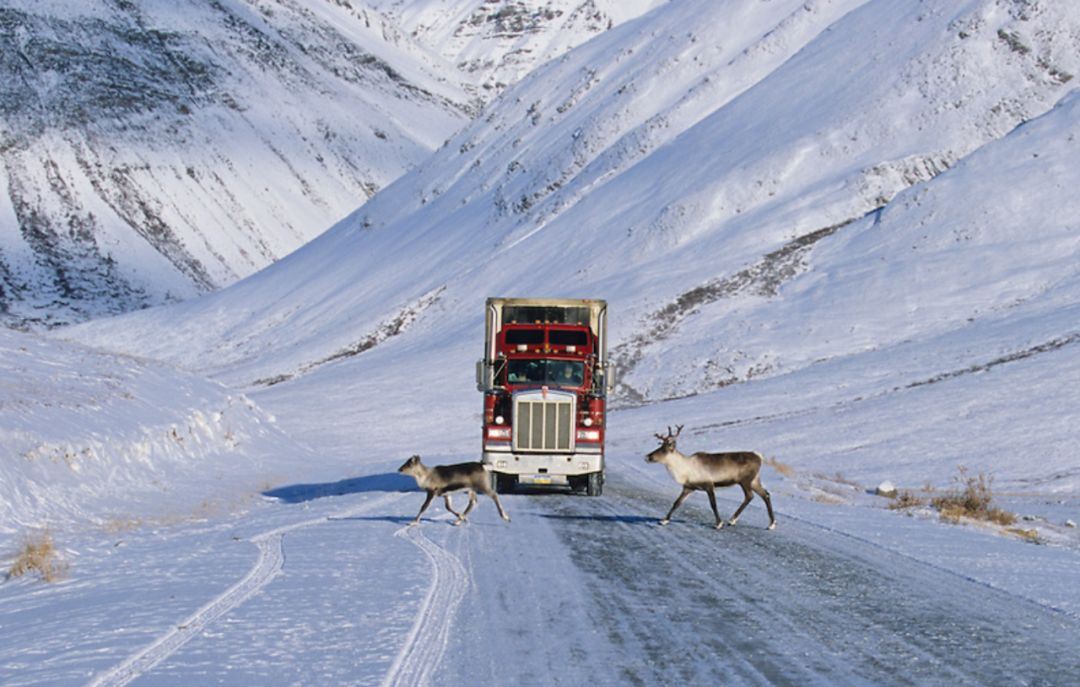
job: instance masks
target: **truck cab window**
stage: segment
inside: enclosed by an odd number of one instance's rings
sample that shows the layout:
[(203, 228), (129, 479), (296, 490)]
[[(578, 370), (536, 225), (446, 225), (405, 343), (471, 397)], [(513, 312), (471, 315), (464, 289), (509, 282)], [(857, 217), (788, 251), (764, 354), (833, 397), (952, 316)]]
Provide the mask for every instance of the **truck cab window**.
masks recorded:
[(509, 360), (507, 364), (507, 382), (511, 384), (522, 384), (526, 383), (547, 384), (555, 386), (577, 387), (582, 385), (584, 378), (584, 363), (579, 361), (549, 360)]

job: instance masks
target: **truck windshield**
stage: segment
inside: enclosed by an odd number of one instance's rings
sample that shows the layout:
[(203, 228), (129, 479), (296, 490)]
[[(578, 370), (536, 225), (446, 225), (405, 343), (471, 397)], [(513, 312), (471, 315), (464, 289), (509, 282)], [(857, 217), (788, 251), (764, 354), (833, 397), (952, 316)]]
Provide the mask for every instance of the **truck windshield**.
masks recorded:
[(533, 383), (560, 386), (577, 387), (582, 385), (584, 378), (584, 363), (579, 361), (549, 360), (509, 360), (507, 366), (507, 382), (511, 384)]

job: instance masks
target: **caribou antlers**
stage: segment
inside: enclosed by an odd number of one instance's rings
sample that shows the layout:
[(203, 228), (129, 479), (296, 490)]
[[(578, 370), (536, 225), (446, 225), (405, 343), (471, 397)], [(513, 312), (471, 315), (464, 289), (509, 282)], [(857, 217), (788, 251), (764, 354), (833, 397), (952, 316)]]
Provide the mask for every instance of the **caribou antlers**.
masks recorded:
[(657, 433), (653, 435), (662, 442), (666, 441), (669, 439), (673, 440), (677, 438), (681, 432), (683, 425), (677, 425), (676, 430), (673, 435), (670, 425), (666, 428), (668, 433), (666, 437)]

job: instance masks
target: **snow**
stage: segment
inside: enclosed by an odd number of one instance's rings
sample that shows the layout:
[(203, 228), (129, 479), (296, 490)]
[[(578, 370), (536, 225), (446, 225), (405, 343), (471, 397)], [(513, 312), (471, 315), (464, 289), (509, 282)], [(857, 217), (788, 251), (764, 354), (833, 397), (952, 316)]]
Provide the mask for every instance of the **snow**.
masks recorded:
[[(0, 334), (1, 553), (14, 551), (21, 535), (48, 526), (70, 567), (67, 578), (49, 587), (24, 577), (0, 582), (0, 682), (7, 684), (695, 684), (723, 676), (735, 684), (1071, 684), (1080, 679), (1080, 553), (1076, 408), (1080, 406), (1080, 240), (1077, 151), (1080, 95), (1064, 75), (1078, 73), (1080, 14), (1065, 5), (969, 2), (735, 2), (658, 3), (528, 73), (429, 159), (297, 252), (227, 289), (190, 301), (39, 335)], [(460, 528), (437, 502), (416, 529), (407, 527), (424, 497), (396, 468), (413, 452), (435, 465), (476, 459), (481, 408), (472, 366), (481, 353), (484, 296), (597, 296), (610, 301), (611, 344), (620, 383), (608, 421), (608, 483), (600, 499), (530, 491), (501, 497), (513, 521), (505, 524), (485, 498)], [(733, 528), (714, 531), (704, 496), (693, 494), (666, 529), (655, 526), (679, 491), (662, 467), (645, 463), (656, 433), (678, 423), (680, 450), (758, 450), (779, 523), (773, 533), (757, 498)], [(962, 469), (991, 478), (996, 504), (1022, 516), (1014, 526), (943, 522), (929, 505), (896, 511), (873, 490), (885, 481), (917, 495), (952, 488)], [(387, 16), (435, 17), (450, 22), (443, 2), (381, 2)], [(741, 494), (719, 491), (721, 515), (733, 513)]]
[(307, 452), (276, 429), (275, 420), (243, 395), (204, 378), (154, 361), (44, 340), (39, 336), (0, 328), (2, 379), (0, 399), (4, 420), (0, 433), (5, 459), (0, 466), (3, 490), (0, 500), (0, 530), (10, 542), (15, 533), (60, 523), (76, 523), (122, 529), (143, 522), (217, 508), (217, 501), (237, 498), (237, 490), (250, 490), (287, 464), (282, 454)]
[(523, 0), (506, 3), (493, 3), (482, 0), (459, 0), (455, 2), (429, 2), (425, 0), (371, 0), (370, 5), (389, 17), (425, 45), (430, 46), (449, 62), (454, 64), (480, 88), (479, 96), (486, 101), (509, 85), (515, 83), (539, 65), (559, 56), (597, 34), (637, 17), (662, 4), (666, 0)]
[(5, 114), (0, 180), (5, 190), (0, 210), (0, 314), (8, 326), (55, 326), (191, 297), (220, 288), (258, 270), (305, 243), (432, 152), (467, 120), (475, 105), (452, 67), (374, 12), (335, 2), (267, 3), (239, 0), (219, 3), (139, 1), (112, 6), (20, 2), (5, 11), (4, 67), (12, 76), (0, 91), (0, 106)]

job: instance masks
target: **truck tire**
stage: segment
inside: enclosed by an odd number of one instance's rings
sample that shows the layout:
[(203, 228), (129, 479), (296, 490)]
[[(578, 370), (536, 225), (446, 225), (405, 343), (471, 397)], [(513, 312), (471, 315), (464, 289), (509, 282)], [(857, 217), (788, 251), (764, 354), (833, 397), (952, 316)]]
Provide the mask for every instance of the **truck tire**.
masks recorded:
[(599, 472), (591, 473), (587, 476), (586, 493), (589, 496), (599, 496), (602, 494), (603, 486), (603, 471)]

